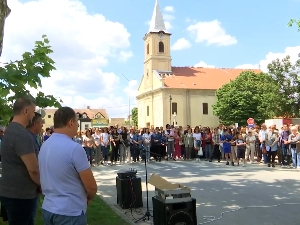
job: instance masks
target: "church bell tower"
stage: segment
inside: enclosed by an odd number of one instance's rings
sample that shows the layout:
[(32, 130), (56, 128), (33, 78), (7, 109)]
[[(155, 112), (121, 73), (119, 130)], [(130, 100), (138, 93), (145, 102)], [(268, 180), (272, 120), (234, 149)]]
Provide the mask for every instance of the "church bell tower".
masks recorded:
[(154, 9), (149, 31), (144, 37), (145, 45), (145, 50), (144, 71), (144, 75), (147, 79), (146, 86), (153, 86), (153, 70), (162, 71), (171, 71), (171, 60), (170, 43), (170, 39), (171, 33), (167, 32), (162, 13), (159, 5), (158, 0), (156, 0), (155, 8)]

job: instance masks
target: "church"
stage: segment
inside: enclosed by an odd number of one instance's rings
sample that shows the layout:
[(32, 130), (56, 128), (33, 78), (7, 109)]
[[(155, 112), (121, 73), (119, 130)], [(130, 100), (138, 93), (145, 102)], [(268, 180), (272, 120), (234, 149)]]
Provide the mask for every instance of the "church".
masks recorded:
[[(164, 128), (166, 124), (171, 124), (184, 126), (189, 125), (193, 127), (198, 125), (215, 127), (219, 124), (218, 117), (214, 116), (212, 106), (216, 100), (215, 92), (225, 84), (236, 78), (244, 69), (207, 68), (199, 67), (173, 67), (171, 61), (171, 47), (170, 42), (171, 34), (167, 31), (159, 4), (157, 0), (155, 6), (149, 30), (144, 37), (145, 46), (144, 73), (138, 89), (137, 99), (138, 111), (138, 127), (163, 126)], [(261, 70), (251, 70), (258, 73)]]

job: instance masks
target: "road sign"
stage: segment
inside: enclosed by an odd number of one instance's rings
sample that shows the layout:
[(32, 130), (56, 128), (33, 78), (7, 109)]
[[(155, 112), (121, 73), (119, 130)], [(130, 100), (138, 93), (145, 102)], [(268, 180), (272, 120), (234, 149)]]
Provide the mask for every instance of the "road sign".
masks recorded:
[(255, 122), (253, 118), (249, 118), (247, 121), (248, 125), (254, 125)]

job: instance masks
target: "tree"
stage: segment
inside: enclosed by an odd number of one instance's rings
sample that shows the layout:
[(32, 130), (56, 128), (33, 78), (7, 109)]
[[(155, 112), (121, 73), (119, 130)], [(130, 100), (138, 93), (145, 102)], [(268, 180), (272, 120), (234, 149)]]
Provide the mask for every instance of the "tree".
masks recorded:
[[(279, 116), (294, 117), (299, 117), (300, 115), (299, 108), (300, 110), (300, 74), (299, 76), (300, 70), (300, 58), (294, 63), (291, 62), (290, 56), (287, 56), (281, 60), (277, 59), (273, 61), (268, 66), (269, 73), (272, 77), (278, 84), (280, 87), (278, 94), (279, 96), (279, 102), (277, 103)], [(300, 57), (300, 54), (297, 56)]]
[(4, 31), (5, 19), (7, 18), (11, 11), (9, 7), (7, 5), (7, 0), (0, 0), (0, 55), (1, 57), (3, 46)]
[[(42, 41), (36, 41), (35, 46), (33, 53), (29, 52), (25, 52), (22, 56), (22, 59), (14, 62), (7, 63), (2, 67), (0, 67), (0, 116), (2, 120), (7, 120), (12, 114), (12, 107), (14, 100), (20, 97), (25, 95), (33, 97), (27, 87), (36, 88), (42, 88), (41, 78), (45, 78), (50, 77), (50, 72), (55, 70), (54, 61), (48, 55), (53, 52), (50, 45), (46, 35), (42, 36)], [(40, 91), (35, 98), (37, 106), (44, 108), (50, 106), (61, 107), (60, 102), (56, 100), (56, 98), (51, 95), (44, 95), (44, 93)]]
[(135, 127), (138, 127), (138, 108), (136, 107), (134, 108), (133, 108), (131, 112), (132, 114), (132, 120)]
[(299, 20), (293, 19), (291, 19), (288, 24), (289, 27), (292, 27), (294, 23), (297, 25), (298, 29), (299, 32), (300, 30), (300, 18)]
[(272, 118), (276, 114), (275, 110), (277, 106), (276, 102), (278, 99), (277, 95), (279, 88), (275, 81), (269, 74), (261, 73), (256, 74), (252, 71), (243, 71), (237, 78), (222, 86), (216, 93), (217, 100), (213, 107), (214, 115), (218, 116), (221, 123), (228, 125), (238, 123), (241, 125), (246, 125), (247, 119), (251, 117), (254, 118), (257, 123), (261, 123), (268, 118)]

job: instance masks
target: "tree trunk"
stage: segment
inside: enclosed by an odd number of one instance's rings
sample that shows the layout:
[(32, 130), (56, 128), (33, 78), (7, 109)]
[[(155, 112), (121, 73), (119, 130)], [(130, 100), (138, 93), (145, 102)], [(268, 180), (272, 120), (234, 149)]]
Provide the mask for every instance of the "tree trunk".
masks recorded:
[(3, 46), (4, 31), (5, 19), (7, 18), (11, 11), (7, 4), (7, 0), (0, 0), (0, 33), (1, 31), (0, 36), (0, 55), (1, 57)]

